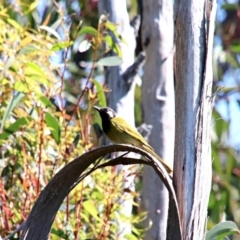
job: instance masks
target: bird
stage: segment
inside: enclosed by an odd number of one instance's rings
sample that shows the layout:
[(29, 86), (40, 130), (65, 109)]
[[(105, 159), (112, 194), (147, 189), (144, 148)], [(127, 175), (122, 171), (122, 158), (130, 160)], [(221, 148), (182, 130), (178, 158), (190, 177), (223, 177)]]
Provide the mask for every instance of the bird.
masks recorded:
[(127, 144), (135, 146), (141, 148), (146, 151), (148, 152), (158, 159), (163, 165), (169, 174), (172, 174), (173, 170), (172, 169), (158, 154), (154, 152), (154, 150), (137, 130), (137, 129), (133, 127), (122, 118), (118, 116), (117, 115), (111, 108), (107, 107), (103, 107), (93, 106), (93, 108), (97, 110), (101, 118), (102, 122), (102, 127), (103, 131), (108, 138), (113, 142), (119, 144)]

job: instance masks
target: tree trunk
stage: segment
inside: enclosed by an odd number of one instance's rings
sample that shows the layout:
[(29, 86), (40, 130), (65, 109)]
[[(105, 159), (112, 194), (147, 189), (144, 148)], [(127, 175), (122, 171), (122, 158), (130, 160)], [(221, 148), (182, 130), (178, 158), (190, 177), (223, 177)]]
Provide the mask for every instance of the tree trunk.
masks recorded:
[[(174, 89), (173, 66), (173, 55), (174, 51), (173, 40), (173, 5), (172, 1), (164, 0), (143, 0), (142, 44), (146, 47), (147, 60), (144, 66), (144, 72), (142, 89), (143, 103), (144, 121), (148, 124), (152, 124), (152, 131), (149, 139), (149, 143), (161, 157), (171, 165), (173, 161), (174, 143), (174, 125), (175, 120), (174, 103)], [(143, 176), (142, 206), (144, 210), (148, 212), (148, 216), (144, 226), (147, 227), (151, 221), (153, 226), (146, 232), (145, 239), (160, 239), (165, 240), (166, 236), (168, 209), (168, 194), (164, 185), (151, 167), (145, 166)]]
[[(207, 2), (204, 0), (195, 1), (191, 0), (176, 1), (176, 68), (176, 131), (175, 144), (174, 183), (179, 204), (181, 223), (183, 234), (183, 239), (194, 239), (198, 240), (204, 238), (204, 233), (207, 216), (207, 208), (210, 191), (212, 170), (210, 133), (211, 129), (212, 94), (212, 63), (211, 59), (212, 51), (212, 44), (215, 9), (213, 10), (211, 15), (214, 19), (208, 19), (208, 13), (204, 11), (208, 10)], [(215, 7), (215, 1), (213, 3)]]
[[(109, 20), (114, 23), (118, 23), (118, 32), (128, 44), (119, 42), (119, 43), (123, 58), (122, 57), (123, 62), (121, 66), (111, 67), (105, 67), (105, 82), (110, 90), (112, 91), (107, 94), (107, 98), (108, 106), (115, 110), (119, 116), (123, 117), (128, 123), (134, 126), (135, 122), (134, 113), (134, 93), (135, 85), (132, 80), (127, 79), (128, 75), (123, 78), (123, 75), (134, 62), (134, 53), (136, 44), (135, 41), (134, 29), (130, 25), (129, 18), (127, 10), (127, 5), (126, 0), (98, 0), (99, 14), (109, 14)], [(124, 178), (123, 187), (133, 190), (134, 186), (133, 181), (134, 176), (130, 173), (129, 166), (118, 166), (118, 171), (124, 171)], [(125, 192), (123, 198), (120, 200), (122, 209), (121, 212), (126, 216), (131, 216), (132, 210), (132, 199), (131, 195)], [(118, 236), (121, 240), (124, 235), (131, 232), (131, 225), (121, 222), (119, 222)], [(131, 156), (135, 156), (133, 153)]]

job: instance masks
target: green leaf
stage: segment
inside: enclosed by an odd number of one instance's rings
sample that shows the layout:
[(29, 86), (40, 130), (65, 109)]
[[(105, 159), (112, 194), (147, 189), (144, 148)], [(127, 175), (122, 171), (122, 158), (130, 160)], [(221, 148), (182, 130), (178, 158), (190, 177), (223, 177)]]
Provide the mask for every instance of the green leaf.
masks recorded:
[(59, 42), (53, 45), (51, 49), (51, 51), (55, 51), (55, 52), (66, 48), (71, 46), (73, 43), (72, 41), (61, 41), (63, 42)]
[(213, 165), (214, 169), (218, 174), (222, 175), (223, 173), (223, 171), (221, 161), (219, 155), (218, 144), (214, 143), (212, 143), (212, 151)]
[(13, 167), (12, 164), (10, 164), (6, 165), (2, 170), (1, 175), (2, 178), (11, 176), (13, 171)]
[(232, 67), (238, 68), (239, 66), (238, 60), (236, 58), (233, 54), (227, 53), (226, 54), (226, 62), (231, 64), (234, 66)]
[(237, 6), (238, 8), (237, 4), (224, 4), (220, 7), (223, 9), (228, 10), (233, 10), (237, 11)]
[(36, 45), (32, 44), (31, 44), (24, 46), (18, 53), (19, 57), (20, 56), (24, 54), (30, 53), (35, 51), (39, 51), (39, 49)]
[(232, 177), (232, 173), (234, 165), (235, 159), (234, 155), (232, 151), (232, 149), (228, 148), (226, 151), (227, 156), (226, 167), (226, 177), (225, 181), (226, 180), (230, 183)]
[(24, 118), (20, 118), (17, 120), (7, 128), (3, 131), (4, 132), (0, 134), (0, 139), (4, 140), (5, 139), (6, 139), (11, 135), (16, 132), (22, 127), (28, 123), (28, 122), (32, 120), (32, 118), (30, 117), (22, 117)]
[(56, 31), (52, 28), (48, 26), (40, 26), (39, 28), (46, 31), (51, 35), (55, 36), (58, 40), (61, 40), (61, 38), (59, 34), (56, 32), (58, 31)]
[(56, 229), (52, 228), (51, 231), (51, 233), (57, 236), (59, 240), (60, 239), (68, 239), (68, 234), (64, 232), (66, 231), (60, 229)]
[(101, 107), (105, 107), (107, 106), (106, 102), (106, 98), (104, 93), (102, 85), (96, 80), (94, 79), (92, 80), (96, 88), (97, 92), (98, 100), (99, 100), (99, 104)]
[[(79, 75), (79, 69), (75, 63), (73, 62), (68, 62), (67, 65), (68, 70), (72, 73), (78, 73)], [(72, 86), (68, 84), (68, 81), (65, 81), (65, 84), (68, 85), (69, 85), (69, 90), (72, 89)]]
[(105, 197), (103, 192), (99, 191), (95, 189), (93, 189), (91, 195), (91, 199), (95, 199), (94, 200), (96, 199), (98, 201), (103, 201), (104, 197)]
[(7, 22), (11, 25), (16, 29), (21, 31), (22, 30), (22, 26), (18, 24), (15, 20), (8, 18), (7, 17)]
[(62, 23), (62, 19), (60, 18), (58, 18), (54, 23), (50, 25), (50, 28), (56, 31), (61, 25)]
[(113, 50), (122, 60), (122, 52), (119, 46), (117, 45), (119, 44), (114, 43)]
[(24, 14), (27, 15), (28, 14), (37, 8), (38, 4), (39, 4), (38, 1), (34, 1), (36, 2), (32, 2), (28, 7), (26, 11), (24, 11)]
[(95, 28), (91, 27), (87, 26), (89, 27), (84, 27), (79, 31), (79, 35), (82, 34), (88, 34), (92, 35), (97, 36), (98, 34), (97, 30)]
[(48, 107), (52, 109), (55, 109), (55, 107), (53, 103), (46, 97), (45, 96), (41, 96), (39, 99), (47, 109)]
[(49, 84), (49, 80), (48, 80), (46, 75), (43, 69), (38, 66), (38, 65), (33, 62), (28, 62), (27, 64), (26, 62), (25, 74), (25, 78), (28, 83), (33, 83), (37, 82), (41, 83), (45, 85), (47, 85)]
[(98, 213), (96, 208), (94, 204), (93, 205), (93, 201), (89, 200), (85, 201), (83, 203), (83, 208), (91, 215), (97, 220), (100, 220), (99, 216), (98, 218)]
[(102, 66), (118, 66), (122, 64), (122, 59), (118, 56), (108, 56), (110, 57), (106, 57), (101, 59), (97, 62), (97, 65)]
[(2, 131), (5, 124), (6, 120), (10, 115), (12, 111), (19, 103), (25, 95), (25, 94), (20, 92), (15, 95), (14, 96), (11, 101), (8, 105), (5, 111), (4, 110), (4, 115), (1, 122), (1, 127), (0, 131)]
[(138, 238), (132, 234), (127, 234), (124, 236), (126, 240), (137, 240), (140, 238)]
[(11, 56), (11, 58), (10, 56), (4, 65), (4, 70), (3, 71), (4, 75), (8, 75), (6, 74), (9, 69), (12, 70), (10, 69), (14, 68), (13, 64), (15, 60), (15, 57)]
[(240, 235), (240, 234), (239, 230), (237, 226), (234, 222), (230, 221), (225, 221), (227, 222), (223, 222), (219, 223), (212, 228), (211, 230), (207, 232), (205, 240), (220, 240), (229, 235), (237, 234)]
[(106, 35), (104, 38), (104, 39), (108, 46), (112, 49), (112, 48), (114, 44), (113, 38), (109, 35)]
[(25, 74), (29, 76), (34, 75), (38, 76), (46, 78), (44, 77), (46, 77), (44, 71), (36, 64), (32, 62), (30, 62), (26, 63), (26, 65)]
[(107, 27), (111, 32), (112, 30), (112, 32), (116, 38), (120, 39), (119, 40), (127, 45), (127, 43), (125, 39), (121, 36), (117, 30), (117, 25), (109, 21), (108, 20), (105, 24), (106, 29)]
[(229, 128), (229, 122), (226, 122), (222, 117), (217, 111), (213, 111), (213, 115), (215, 120), (215, 126), (216, 132), (218, 139), (218, 141), (221, 141), (223, 134), (227, 133)]
[(109, 21), (106, 21), (105, 23), (105, 27), (107, 27), (110, 31), (115, 32), (117, 31), (117, 25)]
[(240, 44), (234, 44), (230, 45), (230, 51), (234, 53), (240, 53)]
[(45, 116), (45, 121), (48, 127), (49, 127), (52, 134), (54, 138), (57, 143), (60, 143), (60, 127), (58, 122), (55, 117), (50, 114), (51, 113), (46, 113)]
[(26, 93), (29, 91), (29, 90), (25, 82), (21, 81), (15, 81), (14, 85), (13, 86), (14, 89), (19, 92)]
[(118, 45), (110, 35), (108, 35), (104, 37), (104, 39), (106, 43), (109, 47), (109, 48), (115, 52), (121, 59), (122, 57), (122, 53), (120, 47)]

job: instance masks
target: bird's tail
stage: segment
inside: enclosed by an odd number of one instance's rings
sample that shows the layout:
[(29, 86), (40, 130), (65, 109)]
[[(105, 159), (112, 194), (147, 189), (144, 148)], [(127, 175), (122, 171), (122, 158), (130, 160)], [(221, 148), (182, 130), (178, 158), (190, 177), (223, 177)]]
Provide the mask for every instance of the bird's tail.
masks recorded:
[(168, 166), (170, 165), (168, 164), (157, 154), (150, 148), (146, 145), (145, 146), (144, 144), (143, 149), (148, 152), (159, 160), (163, 165), (169, 174), (172, 174), (173, 170), (172, 167)]

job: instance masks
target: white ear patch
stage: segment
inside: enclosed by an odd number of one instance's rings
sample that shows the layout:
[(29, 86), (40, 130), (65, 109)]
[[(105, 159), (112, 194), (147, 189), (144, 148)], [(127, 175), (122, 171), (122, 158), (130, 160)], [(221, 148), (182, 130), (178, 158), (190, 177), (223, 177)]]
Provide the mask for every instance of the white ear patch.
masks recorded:
[(116, 116), (114, 112), (112, 110), (108, 109), (107, 108), (107, 113), (110, 119), (115, 117)]

